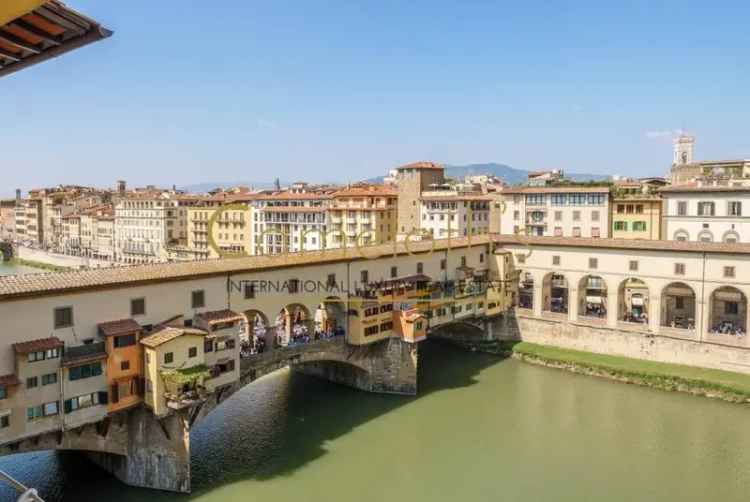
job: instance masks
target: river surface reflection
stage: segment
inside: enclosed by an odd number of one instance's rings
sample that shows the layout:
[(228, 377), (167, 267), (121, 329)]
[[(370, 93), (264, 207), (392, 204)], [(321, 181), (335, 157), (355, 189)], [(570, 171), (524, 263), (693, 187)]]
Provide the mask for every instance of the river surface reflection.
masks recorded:
[[(185, 496), (127, 488), (74, 454), (36, 453), (0, 459), (0, 467), (39, 488), (48, 501), (136, 502), (141, 500), (223, 502), (255, 500), (281, 502), (320, 501), (334, 502), (404, 500), (419, 502), (510, 500), (628, 501), (639, 500), (746, 500), (750, 489), (750, 409), (744, 406), (609, 382), (429, 343), (421, 348), (419, 398), (367, 394), (284, 370), (255, 382), (226, 402), (192, 432), (193, 495)], [(11, 500), (10, 491), (2, 491), (3, 500)]]

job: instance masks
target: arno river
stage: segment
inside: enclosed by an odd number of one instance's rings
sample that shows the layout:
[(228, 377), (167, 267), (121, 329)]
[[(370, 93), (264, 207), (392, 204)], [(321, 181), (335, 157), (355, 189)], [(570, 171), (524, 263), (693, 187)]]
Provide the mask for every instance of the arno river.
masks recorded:
[[(418, 502), (513, 500), (616, 501), (745, 501), (750, 490), (750, 408), (692, 396), (669, 393), (580, 376), (429, 343), (421, 348), (420, 396), (415, 398), (368, 394), (285, 371), (265, 377), (236, 394), (192, 432), (193, 495), (185, 496), (126, 488), (75, 454), (45, 452), (0, 458), (0, 467), (40, 490), (48, 501), (138, 502), (143, 500), (221, 502), (246, 501), (302, 502), (405, 501)], [(13, 500), (10, 491), (3, 487), (0, 500)]]

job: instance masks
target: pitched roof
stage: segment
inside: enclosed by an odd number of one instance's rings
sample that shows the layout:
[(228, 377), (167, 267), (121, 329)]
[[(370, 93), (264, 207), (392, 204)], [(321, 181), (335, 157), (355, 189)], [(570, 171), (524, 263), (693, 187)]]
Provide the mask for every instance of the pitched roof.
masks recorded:
[(10, 1), (10, 10), (4, 9), (0, 16), (0, 77), (5, 76), (108, 37), (112, 35), (111, 31), (103, 27), (97, 22), (69, 8), (57, 0), (49, 0), (45, 2), (38, 1), (36, 8), (29, 10), (29, 2), (23, 2), (14, 9), (12, 4), (20, 2)]
[(397, 169), (438, 169), (443, 170), (444, 166), (434, 162), (428, 161), (418, 161), (411, 163), (407, 164), (397, 167)]
[(100, 333), (104, 336), (114, 336), (134, 333), (142, 329), (142, 328), (138, 322), (132, 319), (124, 319), (102, 323), (101, 322), (98, 326)]
[(571, 185), (569, 186), (555, 186), (537, 187), (529, 186), (505, 188), (502, 191), (503, 194), (526, 193), (609, 193), (609, 186), (581, 186)]
[(0, 277), (0, 301), (28, 297), (52, 296), (75, 291), (111, 289), (154, 283), (163, 283), (211, 277), (297, 267), (365, 260), (378, 256), (388, 257), (422, 252), (426, 253), (446, 249), (455, 249), (484, 244), (491, 240), (488, 235), (404, 243), (394, 243), (368, 246), (366, 251), (355, 253), (349, 248), (343, 248), (274, 255), (261, 255), (236, 258), (138, 265), (61, 272)]
[(208, 334), (206, 331), (192, 328), (186, 328), (166, 327), (140, 340), (140, 343), (145, 346), (150, 348), (154, 348), (184, 335), (189, 336), (204, 336)]
[(57, 337), (51, 337), (47, 338), (39, 339), (23, 342), (13, 344), (14, 351), (18, 354), (26, 354), (34, 352), (43, 351), (63, 347), (64, 343)]
[(244, 316), (232, 310), (228, 309), (221, 310), (200, 313), (196, 317), (205, 321), (210, 324), (221, 322), (226, 322), (233, 321), (244, 320)]
[(18, 385), (21, 383), (17, 376), (14, 374), (4, 375), (0, 376), (0, 386), (4, 387)]
[(691, 192), (695, 193), (708, 192), (750, 192), (750, 186), (702, 186), (695, 184), (686, 184), (682, 185), (675, 185), (663, 187), (658, 189), (659, 192), (668, 193), (674, 193)]

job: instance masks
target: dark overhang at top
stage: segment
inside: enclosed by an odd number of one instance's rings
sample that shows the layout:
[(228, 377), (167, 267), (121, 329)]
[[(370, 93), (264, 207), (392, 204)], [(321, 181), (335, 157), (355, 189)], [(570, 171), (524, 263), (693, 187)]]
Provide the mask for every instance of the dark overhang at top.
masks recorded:
[(69, 8), (58, 0), (35, 1), (31, 0), (0, 0), (0, 16), (0, 77), (5, 76), (111, 36), (112, 32), (97, 22)]

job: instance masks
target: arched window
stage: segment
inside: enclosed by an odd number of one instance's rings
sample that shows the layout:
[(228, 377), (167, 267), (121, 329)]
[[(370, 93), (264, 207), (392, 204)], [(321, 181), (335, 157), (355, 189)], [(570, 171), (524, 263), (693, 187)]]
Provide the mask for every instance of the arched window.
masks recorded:
[(688, 241), (689, 239), (689, 235), (687, 231), (683, 230), (679, 230), (675, 232), (674, 236), (674, 240), (677, 241)]
[(698, 235), (698, 241), (703, 242), (713, 242), (713, 234), (708, 230), (702, 230)]
[(739, 235), (736, 231), (732, 230), (728, 230), (730, 231), (725, 232), (722, 238), (723, 242), (728, 243), (736, 243), (740, 241)]

